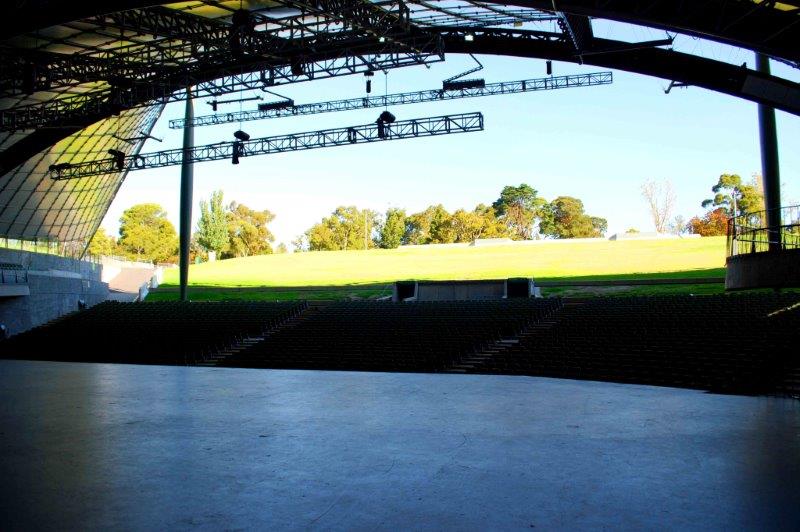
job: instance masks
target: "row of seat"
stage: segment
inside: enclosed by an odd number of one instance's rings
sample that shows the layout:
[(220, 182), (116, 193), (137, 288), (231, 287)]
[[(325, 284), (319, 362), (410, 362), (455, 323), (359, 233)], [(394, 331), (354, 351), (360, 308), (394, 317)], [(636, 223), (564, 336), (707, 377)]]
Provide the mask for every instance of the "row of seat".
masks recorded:
[(306, 302), (273, 303), (265, 302), (162, 302), (138, 303), (104, 302), (89, 309), (75, 313), (11, 338), (0, 347), (3, 358), (22, 358), (31, 359), (158, 364), (192, 364), (200, 362), (219, 352), (237, 345), (245, 338), (261, 335), (307, 308)]
[(516, 335), (531, 324), (553, 313), (562, 304), (558, 299), (523, 300), (498, 301), (461, 301), (392, 303), (383, 301), (335, 303), (307, 316), (293, 327), (283, 329), (223, 361), (220, 365), (246, 367), (435, 372), (449, 370), (465, 356), (484, 349), (502, 338)]
[(518, 343), (493, 355), (474, 368), (474, 372), (530, 375), (603, 380), (687, 387), (730, 392), (760, 393), (772, 389), (787, 369), (800, 363), (797, 352), (800, 327), (799, 294), (754, 294), (747, 295), (633, 297), (591, 299), (580, 305), (569, 305), (560, 310), (550, 325), (538, 327), (520, 335)]

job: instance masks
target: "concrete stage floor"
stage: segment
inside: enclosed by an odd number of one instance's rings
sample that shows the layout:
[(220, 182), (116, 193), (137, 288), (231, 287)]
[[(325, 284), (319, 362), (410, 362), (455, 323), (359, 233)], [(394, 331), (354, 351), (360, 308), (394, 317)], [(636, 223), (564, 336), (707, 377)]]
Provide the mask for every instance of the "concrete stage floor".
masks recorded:
[(355, 373), (0, 361), (0, 529), (270, 529), (597, 529), (788, 529), (800, 527), (800, 400), (716, 395), (680, 389), (504, 376)]

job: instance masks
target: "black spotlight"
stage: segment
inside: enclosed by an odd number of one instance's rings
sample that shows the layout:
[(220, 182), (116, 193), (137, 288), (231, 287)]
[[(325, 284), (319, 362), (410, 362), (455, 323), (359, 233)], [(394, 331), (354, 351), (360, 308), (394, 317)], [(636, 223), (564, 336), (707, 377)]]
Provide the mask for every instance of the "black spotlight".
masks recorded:
[(115, 149), (109, 149), (108, 152), (114, 159), (114, 163), (117, 169), (121, 171), (124, 170), (124, 164), (126, 155), (125, 153)]
[(384, 123), (385, 124), (390, 124), (395, 122), (396, 121), (396, 117), (391, 113), (387, 110), (385, 110), (380, 114), (378, 119), (379, 121)]
[(296, 76), (300, 76), (304, 74), (303, 64), (298, 60), (296, 60), (291, 62), (291, 71), (292, 75)]
[(548, 60), (547, 62), (546, 60), (546, 72), (548, 76), (552, 75), (553, 71), (552, 65), (552, 61)]
[(242, 130), (238, 130), (233, 134), (235, 138), (241, 141), (247, 141), (250, 139), (250, 135)]
[(372, 79), (370, 79), (374, 76), (374, 72), (370, 70), (367, 71), (363, 73), (366, 79), (366, 93), (371, 93), (372, 89)]
[(218, 106), (218, 101), (215, 99), (213, 100), (205, 102), (212, 107), (213, 112), (217, 112)]
[(239, 164), (239, 158), (243, 153), (243, 146), (242, 142), (237, 140), (233, 142), (232, 159), (232, 164), (237, 165)]

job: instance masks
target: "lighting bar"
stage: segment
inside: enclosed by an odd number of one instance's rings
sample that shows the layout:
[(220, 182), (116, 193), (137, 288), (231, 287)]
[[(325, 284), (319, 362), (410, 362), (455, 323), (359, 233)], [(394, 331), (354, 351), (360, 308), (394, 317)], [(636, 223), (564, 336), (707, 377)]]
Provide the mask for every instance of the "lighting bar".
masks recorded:
[[(235, 149), (238, 158), (328, 147), (412, 138), (481, 131), (484, 127), (483, 115), (479, 112), (396, 121), (392, 123), (377, 122), (369, 124), (253, 139), (219, 143), (195, 147), (186, 151), (190, 162), (199, 162), (232, 159)], [(68, 163), (53, 164), (50, 168), (51, 179), (59, 180), (74, 179), (118, 172), (181, 165), (185, 150), (180, 148), (136, 155), (125, 159), (123, 168), (118, 168), (118, 159), (113, 158), (72, 164)]]
[[(613, 80), (613, 72), (594, 73), (522, 80), (487, 84), (483, 87), (466, 88), (453, 91), (445, 91), (441, 89), (434, 89), (385, 95), (303, 104), (276, 109), (254, 110), (198, 116), (190, 124), (195, 127), (304, 115), (355, 110), (369, 108), (420, 103), (435, 101), (560, 89), (565, 88), (612, 84)], [(169, 120), (169, 128), (180, 129), (186, 124), (184, 119)]]

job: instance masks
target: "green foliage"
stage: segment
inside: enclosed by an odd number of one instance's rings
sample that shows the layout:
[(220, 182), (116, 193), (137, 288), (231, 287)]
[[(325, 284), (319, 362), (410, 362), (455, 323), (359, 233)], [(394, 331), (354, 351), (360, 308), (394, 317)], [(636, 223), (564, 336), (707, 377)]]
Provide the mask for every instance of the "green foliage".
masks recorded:
[(340, 206), (329, 217), (323, 218), (321, 222), (311, 227), (305, 234), (308, 244), (308, 249), (312, 251), (360, 249), (367, 249), (376, 247), (372, 234), (379, 226), (377, 213), (368, 209), (360, 210), (354, 206)]
[(550, 216), (542, 221), (540, 229), (542, 233), (553, 238), (561, 239), (570, 238), (584, 238), (601, 237), (607, 229), (607, 221), (602, 218), (588, 216), (584, 211), (584, 206), (581, 200), (567, 196), (559, 196), (549, 204)]
[(406, 235), (405, 239), (407, 243), (416, 245), (436, 243), (450, 243), (455, 242), (455, 232), (452, 223), (452, 217), (442, 204), (428, 206), (430, 207), (421, 212), (410, 215), (406, 221)]
[(281, 242), (277, 247), (275, 252), (279, 254), (283, 254), (288, 253), (288, 249), (285, 243)]
[(256, 211), (242, 204), (232, 202), (228, 207), (226, 214), (227, 218), (227, 250), (222, 256), (223, 258), (240, 257), (268, 254), (273, 252), (271, 245), (274, 240), (274, 236), (266, 226), (275, 219), (275, 215), (268, 210)]
[(510, 186), (504, 187), (499, 198), (493, 204), (496, 214), (505, 224), (511, 237), (516, 240), (528, 240), (534, 238), (534, 226), (549, 222), (549, 213), (546, 200), (538, 196), (538, 192), (529, 185), (523, 183), (516, 187)]
[(201, 199), (200, 204), (201, 215), (199, 221), (196, 235), (198, 244), (206, 251), (214, 251), (219, 255), (228, 249), (229, 242), (228, 225), (227, 215), (223, 206), (223, 193), (221, 189), (212, 193), (209, 203)]
[(687, 226), (690, 233), (699, 235), (704, 237), (715, 236), (723, 236), (727, 234), (727, 222), (728, 218), (727, 213), (723, 207), (719, 207), (709, 211), (701, 218), (696, 216), (689, 220)]
[(120, 221), (120, 231), (119, 248), (127, 256), (136, 260), (142, 260), (155, 262), (164, 261), (174, 256), (177, 251), (178, 240), (174, 226), (167, 219), (166, 213), (160, 205), (152, 203), (135, 205), (124, 211)]
[[(763, 191), (760, 176), (754, 176), (750, 183), (743, 184), (740, 176), (736, 174), (722, 174), (711, 190), (715, 194), (713, 198), (707, 199), (702, 202), (702, 208), (722, 208), (725, 216), (731, 216), (757, 212), (764, 209)], [(736, 206), (736, 211), (734, 214), (734, 199)]]
[(99, 227), (89, 243), (87, 250), (87, 254), (94, 256), (108, 256), (116, 254), (116, 241), (108, 235), (103, 227)]
[(398, 247), (402, 244), (405, 235), (406, 213), (404, 209), (391, 208), (387, 210), (385, 220), (380, 229), (379, 236), (379, 244), (381, 248), (388, 249), (394, 249)]

